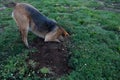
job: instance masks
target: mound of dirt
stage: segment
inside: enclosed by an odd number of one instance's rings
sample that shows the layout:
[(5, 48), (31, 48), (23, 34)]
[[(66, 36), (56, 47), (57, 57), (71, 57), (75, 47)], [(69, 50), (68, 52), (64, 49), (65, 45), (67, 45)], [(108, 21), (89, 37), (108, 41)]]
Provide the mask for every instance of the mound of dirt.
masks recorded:
[(34, 39), (34, 40), (31, 44), (31, 46), (37, 49), (38, 50), (37, 52), (33, 52), (29, 54), (29, 58), (26, 61), (28, 65), (29, 69), (34, 70), (37, 75), (41, 77), (56, 77), (61, 76), (65, 74), (69, 73), (70, 69), (71, 70), (69, 66), (68, 65), (68, 57), (69, 57), (67, 49), (65, 45), (61, 43), (53, 42), (44, 42), (44, 40), (40, 38), (36, 38), (38, 39)]

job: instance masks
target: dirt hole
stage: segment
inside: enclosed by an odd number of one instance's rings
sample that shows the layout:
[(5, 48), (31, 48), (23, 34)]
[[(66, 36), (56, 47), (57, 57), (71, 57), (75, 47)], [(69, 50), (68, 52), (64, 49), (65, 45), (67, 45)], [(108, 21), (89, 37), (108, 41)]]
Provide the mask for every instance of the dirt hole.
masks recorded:
[(65, 44), (54, 42), (44, 42), (44, 40), (40, 38), (36, 38), (36, 40), (35, 38), (31, 44), (31, 46), (37, 49), (39, 51), (35, 52), (29, 54), (29, 58), (26, 61), (29, 69), (34, 70), (37, 75), (41, 77), (56, 77), (61, 76), (65, 74), (68, 74), (71, 70), (71, 69), (68, 65), (68, 59), (69, 55), (67, 50), (67, 46), (66, 48)]

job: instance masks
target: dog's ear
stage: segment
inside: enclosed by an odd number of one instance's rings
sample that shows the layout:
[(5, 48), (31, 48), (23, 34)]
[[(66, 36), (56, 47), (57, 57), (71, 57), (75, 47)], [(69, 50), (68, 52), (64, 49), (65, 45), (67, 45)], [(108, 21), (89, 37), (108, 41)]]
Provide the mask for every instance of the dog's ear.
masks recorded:
[(66, 37), (70, 36), (68, 32), (66, 32), (65, 34), (65, 38)]
[(60, 29), (62, 32), (62, 36), (66, 37), (70, 35), (69, 34), (64, 28), (60, 27)]

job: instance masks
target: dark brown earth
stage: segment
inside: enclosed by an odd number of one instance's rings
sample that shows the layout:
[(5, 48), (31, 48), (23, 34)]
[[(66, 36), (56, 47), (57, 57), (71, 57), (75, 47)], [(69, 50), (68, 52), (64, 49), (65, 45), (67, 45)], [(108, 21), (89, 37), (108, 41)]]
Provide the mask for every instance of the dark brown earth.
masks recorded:
[[(44, 40), (40, 38), (36, 38), (36, 40), (35, 38), (31, 44), (32, 48), (34, 48), (38, 50), (37, 52), (30, 53), (29, 57), (26, 61), (28, 65), (28, 68), (35, 71), (36, 74), (41, 77), (56, 77), (61, 76), (65, 74), (68, 74), (70, 71), (70, 67), (68, 65), (68, 58), (69, 56), (67, 48), (65, 45), (66, 44), (54, 42), (44, 42)], [(50, 70), (48, 73), (43, 73), (39, 71), (43, 68), (46, 68)]]
[(115, 1), (103, 0), (95, 0), (100, 3), (102, 4), (100, 5), (102, 6), (96, 7), (96, 9), (110, 11), (120, 13), (120, 1)]

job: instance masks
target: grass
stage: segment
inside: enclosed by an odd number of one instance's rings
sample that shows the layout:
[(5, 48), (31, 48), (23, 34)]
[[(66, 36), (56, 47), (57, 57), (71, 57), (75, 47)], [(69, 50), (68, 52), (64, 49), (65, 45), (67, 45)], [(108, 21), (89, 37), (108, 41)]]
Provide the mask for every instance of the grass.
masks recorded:
[[(120, 78), (120, 34), (119, 36), (120, 28), (120, 14), (110, 11), (99, 10), (95, 10), (94, 7), (100, 6), (102, 4), (98, 2), (93, 0), (58, 0), (33, 0), (35, 1), (29, 0), (23, 0), (20, 2), (26, 2), (31, 4), (41, 11), (44, 14), (50, 18), (54, 19), (67, 30), (71, 34), (70, 37), (70, 42), (68, 45), (69, 52), (71, 56), (69, 60), (69, 64), (72, 68), (73, 66), (73, 71), (68, 75), (63, 76), (58, 80), (119, 80)], [(19, 71), (18, 75), (18, 79), (23, 80), (38, 80), (38, 77), (32, 71), (25, 77), (24, 75), (27, 70), (25, 62), (25, 58), (26, 58), (29, 51), (24, 46), (24, 45), (21, 40), (20, 37), (18, 30), (15, 23), (11, 17), (11, 13), (12, 9), (8, 9), (1, 12), (0, 13), (0, 27), (3, 27), (4, 32), (0, 32), (0, 75), (1, 79), (5, 80), (12, 76), (12, 80), (16, 80), (12, 74), (17, 70)], [(32, 41), (35, 36), (31, 34), (29, 36), (29, 41)], [(107, 2), (120, 2), (119, 0), (104, 0)], [(39, 80), (46, 80), (46, 78), (43, 78)], [(51, 80), (48, 77), (47, 80)], [(30, 50), (33, 51), (35, 50)]]

